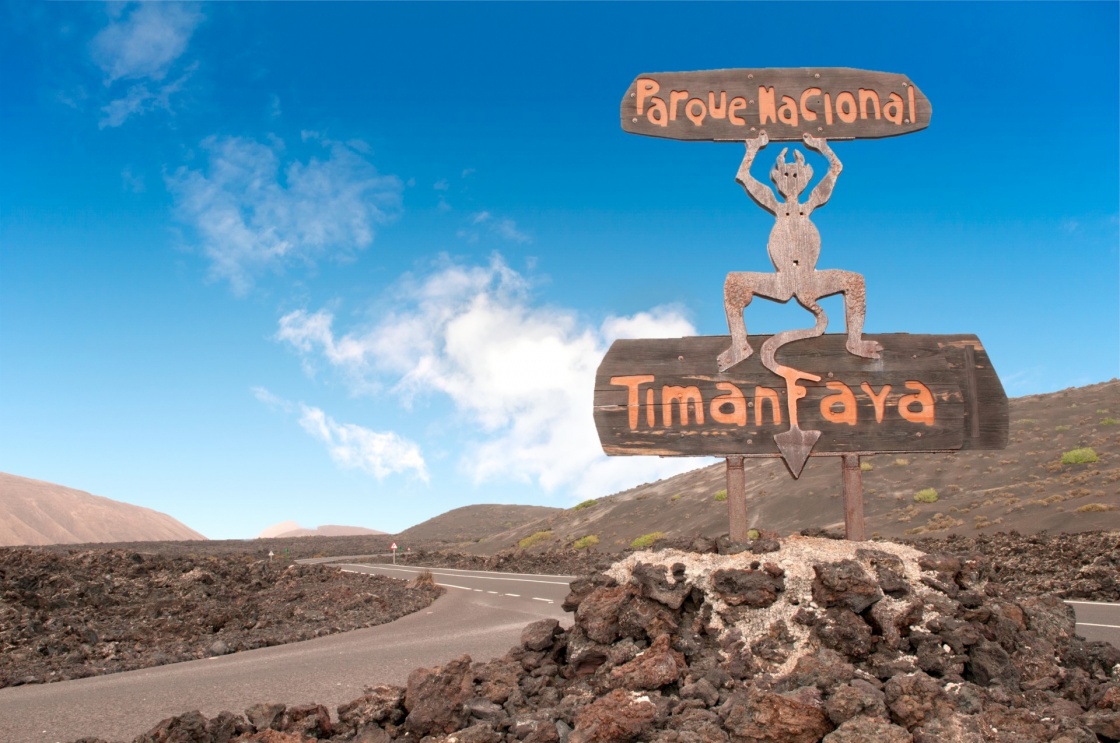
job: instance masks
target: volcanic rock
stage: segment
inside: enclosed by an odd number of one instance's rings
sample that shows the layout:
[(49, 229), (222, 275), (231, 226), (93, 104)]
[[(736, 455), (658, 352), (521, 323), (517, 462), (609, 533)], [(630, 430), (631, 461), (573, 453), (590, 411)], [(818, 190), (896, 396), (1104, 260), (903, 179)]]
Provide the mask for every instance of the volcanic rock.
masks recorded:
[[(1073, 617), (1064, 603), (1049, 597), (1020, 597), (992, 580), (992, 563), (954, 555), (924, 554), (911, 547), (883, 542), (870, 547), (838, 540), (792, 536), (761, 558), (748, 551), (727, 555), (669, 550), (631, 554), (599, 575), (577, 580), (567, 603), (576, 615), (568, 630), (549, 620), (527, 626), (518, 645), (503, 657), (480, 663), (464, 656), (439, 667), (414, 671), (405, 690), (383, 686), (340, 708), (333, 726), (320, 706), (287, 707), (279, 717), (283, 734), (314, 735), (319, 741), (427, 741), (431, 743), (626, 743), (853, 743), (860, 740), (893, 743), (1042, 743), (1087, 743), (1115, 738), (1120, 724), (1120, 650), (1076, 637)], [(180, 729), (207, 736), (209, 722), (189, 715), (163, 723), (149, 735)], [(250, 708), (249, 720), (275, 724), (276, 710)]]

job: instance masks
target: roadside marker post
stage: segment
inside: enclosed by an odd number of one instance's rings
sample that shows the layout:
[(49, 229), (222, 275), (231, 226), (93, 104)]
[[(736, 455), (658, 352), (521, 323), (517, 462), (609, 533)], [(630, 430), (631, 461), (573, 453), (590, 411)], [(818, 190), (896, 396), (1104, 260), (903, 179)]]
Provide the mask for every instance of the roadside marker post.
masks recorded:
[[(682, 140), (743, 142), (746, 151), (735, 178), (751, 199), (775, 218), (767, 248), (775, 272), (732, 271), (725, 276), (723, 299), (730, 336), (615, 340), (596, 372), (593, 414), (602, 447), (608, 455), (719, 456), (726, 460), (730, 539), (742, 543), (748, 535), (744, 458), (781, 457), (796, 480), (810, 456), (841, 457), (846, 538), (857, 542), (865, 539), (860, 456), (882, 453), (950, 452), (968, 449), (1004, 449), (1008, 440), (1008, 399), (982, 344), (975, 335), (863, 334), (867, 292), (863, 275), (849, 270), (815, 268), (822, 240), (809, 215), (829, 200), (843, 167), (828, 141), (890, 137), (920, 131), (929, 125), (932, 109), (928, 99), (904, 75), (847, 68), (788, 68), (712, 70), (639, 75), (624, 95), (619, 112), (623, 130), (634, 134)], [(813, 315), (813, 326), (750, 338), (743, 313), (756, 296), (783, 303), (794, 298)], [(755, 179), (750, 169), (760, 151), (772, 142), (796, 142), (826, 158), (828, 170), (803, 201), (814, 171), (799, 150), (790, 162), (783, 147), (769, 175), (774, 188)], [(828, 319), (818, 300), (838, 293), (843, 298), (846, 334), (825, 335)]]

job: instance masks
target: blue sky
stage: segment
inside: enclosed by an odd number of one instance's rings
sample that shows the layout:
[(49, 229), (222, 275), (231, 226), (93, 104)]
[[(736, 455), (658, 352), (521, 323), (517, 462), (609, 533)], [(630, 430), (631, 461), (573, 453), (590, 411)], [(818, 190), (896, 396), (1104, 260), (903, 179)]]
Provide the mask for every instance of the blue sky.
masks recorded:
[[(0, 471), (56, 482), (168, 513), (211, 538), (251, 537), (275, 522), (361, 525), (394, 532), (463, 504), (505, 502), (564, 507), (708, 462), (602, 456), (590, 416), (593, 371), (613, 338), (726, 333), (721, 282), (730, 270), (771, 270), (765, 248), (771, 220), (734, 183), (742, 146), (643, 138), (620, 131), (617, 107), (629, 83), (642, 72), (748, 67), (845, 66), (907, 74), (933, 103), (932, 125), (910, 136), (834, 144), (845, 167), (829, 205), (813, 216), (824, 240), (820, 265), (861, 271), (868, 284), (867, 332), (977, 333), (1011, 396), (1035, 394), (1117, 377), (1120, 354), (1118, 3), (553, 4), (221, 3), (200, 5), (8, 2), (0, 14)], [(747, 312), (751, 333), (805, 325), (802, 308), (756, 302)], [(824, 305), (841, 333), (839, 299)]]

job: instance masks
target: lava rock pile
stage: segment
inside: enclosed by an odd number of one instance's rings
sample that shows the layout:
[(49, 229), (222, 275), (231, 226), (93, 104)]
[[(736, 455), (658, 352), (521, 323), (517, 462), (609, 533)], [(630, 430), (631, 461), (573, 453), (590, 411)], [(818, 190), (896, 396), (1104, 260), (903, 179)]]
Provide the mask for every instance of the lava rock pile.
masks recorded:
[(335, 567), (291, 564), (243, 555), (219, 557), (173, 556), (103, 549), (62, 553), (31, 548), (0, 549), (0, 687), (63, 680), (147, 667), (287, 643), (388, 622), (429, 605), (444, 590), (428, 586), (411, 587), (403, 580), (341, 572)]
[(622, 743), (629, 740), (657, 743), (856, 743), (1035, 742), (1089, 743), (1120, 738), (1120, 649), (1075, 637), (1073, 612), (1056, 597), (1017, 598), (990, 579), (986, 559), (922, 553), (905, 545), (791, 537), (766, 543), (765, 551), (726, 555), (677, 551), (634, 553), (602, 573), (576, 580), (564, 606), (575, 614), (574, 625), (565, 631), (552, 619), (526, 626), (519, 645), (502, 658), (475, 663), (466, 655), (440, 667), (413, 671), (405, 687), (379, 686), (336, 710), (335, 719), (322, 706), (257, 705), (242, 715), (224, 713), (209, 720), (195, 712), (166, 720), (135, 743), (257, 741), (274, 743), (422, 741), (426, 743)]

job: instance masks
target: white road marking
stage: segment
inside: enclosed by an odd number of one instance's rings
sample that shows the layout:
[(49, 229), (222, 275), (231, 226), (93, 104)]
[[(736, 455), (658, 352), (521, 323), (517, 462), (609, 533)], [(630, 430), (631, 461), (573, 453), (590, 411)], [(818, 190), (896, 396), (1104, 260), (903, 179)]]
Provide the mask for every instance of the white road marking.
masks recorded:
[(520, 597), (520, 595), (516, 594), (506, 593), (505, 596), (514, 597)]
[[(455, 573), (442, 572), (428, 568), (418, 567), (408, 568), (410, 567), (391, 566), (378, 564), (362, 565), (362, 567), (372, 567), (381, 570), (394, 570), (400, 572), (415, 573), (426, 570), (435, 575), (448, 575), (454, 577), (466, 577), (483, 580), (499, 580), (556, 585), (568, 585), (570, 581), (550, 581), (508, 577), (505, 576), (522, 575), (526, 574), (503, 574), (499, 577), (493, 576), (473, 575), (465, 571), (459, 570)], [(544, 576), (548, 577), (567, 577), (565, 576)]]
[(485, 591), (489, 594), (497, 595), (499, 593), (496, 591)]
[(1105, 606), (1120, 607), (1120, 603), (1101, 602), (1070, 600), (1063, 601), (1068, 604), (1074, 604), (1098, 606)]
[(549, 603), (554, 603), (554, 601), (549, 599), (534, 597), (533, 596), (533, 600), (541, 601)]
[(1081, 626), (1096, 627), (1107, 628), (1120, 629), (1120, 625), (1102, 624), (1088, 623), (1082, 622), (1078, 622), (1076, 626)]
[(439, 583), (436, 585), (466, 590), (473, 590), (468, 587), (461, 586), (457, 585), (443, 583)]

